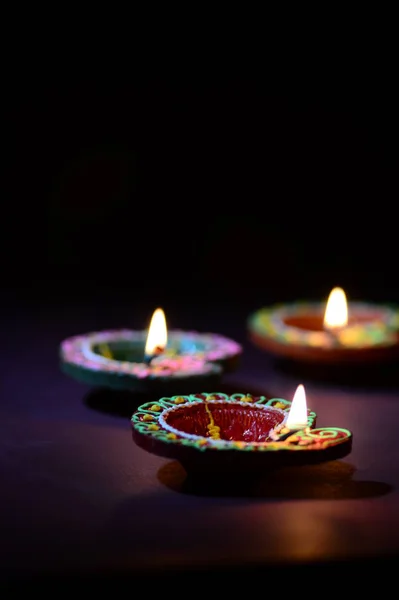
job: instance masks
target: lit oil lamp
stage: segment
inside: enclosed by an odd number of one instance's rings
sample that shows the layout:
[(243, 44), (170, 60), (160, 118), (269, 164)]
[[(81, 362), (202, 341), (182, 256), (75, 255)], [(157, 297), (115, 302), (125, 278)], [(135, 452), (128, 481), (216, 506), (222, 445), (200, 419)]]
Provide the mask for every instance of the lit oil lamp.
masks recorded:
[(256, 345), (276, 355), (302, 361), (332, 363), (381, 361), (399, 358), (399, 307), (361, 302), (348, 303), (343, 288), (336, 287), (331, 291), (327, 303), (297, 302), (290, 304), (281, 304), (263, 308), (251, 315), (248, 321), (249, 336)]
[(162, 397), (156, 402), (148, 402), (140, 406), (131, 418), (133, 440), (140, 447), (159, 456), (173, 458), (181, 462), (188, 472), (193, 471), (244, 474), (250, 473), (261, 475), (264, 469), (292, 465), (312, 464), (340, 458), (350, 453), (352, 446), (352, 433), (346, 429), (334, 427), (316, 428), (316, 413), (307, 408), (305, 389), (301, 383), (297, 389), (291, 402), (284, 399), (238, 393), (231, 395), (220, 393), (205, 393), (182, 396)]
[(223, 373), (236, 369), (243, 348), (236, 342), (219, 334), (176, 330), (168, 331), (164, 311), (158, 307), (153, 313), (148, 330), (114, 330), (95, 332), (68, 338), (61, 343), (60, 349), (61, 367), (68, 375), (91, 385), (120, 389), (128, 389), (139, 392), (162, 393), (181, 393), (188, 389), (192, 390), (205, 385), (214, 385), (219, 382)]

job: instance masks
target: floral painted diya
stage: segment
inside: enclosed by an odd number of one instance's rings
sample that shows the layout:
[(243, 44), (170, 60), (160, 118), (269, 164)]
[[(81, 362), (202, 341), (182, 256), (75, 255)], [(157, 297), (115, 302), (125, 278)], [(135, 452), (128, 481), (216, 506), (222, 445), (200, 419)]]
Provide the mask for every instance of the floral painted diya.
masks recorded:
[(133, 439), (137, 445), (148, 451), (161, 456), (178, 459), (187, 471), (243, 474), (256, 473), (261, 474), (264, 469), (285, 466), (317, 463), (343, 457), (351, 451), (352, 435), (350, 431), (334, 427), (316, 428), (316, 413), (307, 409), (304, 388), (300, 385), (292, 402), (282, 399), (238, 393), (229, 396), (222, 393), (205, 393), (182, 396), (164, 397), (155, 403), (145, 403), (138, 408), (131, 418)]
[(378, 305), (361, 302), (353, 302), (348, 305), (344, 291), (340, 288), (335, 288), (331, 291), (327, 304), (304, 302), (276, 305), (258, 310), (248, 319), (248, 327), (250, 338), (257, 346), (275, 355), (299, 361), (343, 364), (348, 363), (379, 362), (399, 358), (399, 308), (385, 305)]
[(167, 331), (165, 318), (162, 309), (158, 309), (154, 312), (148, 332), (124, 329), (95, 332), (68, 338), (61, 343), (60, 351), (61, 365), (64, 372), (73, 377), (88, 384), (119, 389), (127, 389), (142, 393), (182, 393), (207, 385), (216, 385), (224, 372), (233, 371), (236, 367), (243, 348), (235, 341), (218, 334), (176, 330)]

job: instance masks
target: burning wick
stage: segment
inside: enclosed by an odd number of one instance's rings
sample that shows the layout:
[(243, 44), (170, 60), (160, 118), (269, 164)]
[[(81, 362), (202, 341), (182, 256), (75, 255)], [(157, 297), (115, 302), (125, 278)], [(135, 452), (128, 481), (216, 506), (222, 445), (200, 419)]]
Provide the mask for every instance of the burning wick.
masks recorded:
[(146, 342), (144, 354), (144, 362), (149, 365), (154, 358), (164, 353), (167, 343), (167, 331), (166, 320), (164, 312), (161, 308), (157, 308), (154, 312), (152, 316)]
[(147, 364), (150, 364), (154, 358), (163, 354), (165, 349), (160, 346), (158, 346), (152, 351), (154, 352), (150, 355), (145, 354), (144, 358), (144, 362)]
[(298, 386), (294, 396), (286, 422), (271, 431), (269, 435), (273, 441), (282, 442), (296, 433), (308, 429), (308, 415), (305, 390), (303, 384), (298, 385)]
[(282, 442), (284, 441), (298, 432), (303, 430), (305, 428), (303, 427), (299, 428), (290, 430), (288, 432), (278, 436), (278, 438), (274, 441)]

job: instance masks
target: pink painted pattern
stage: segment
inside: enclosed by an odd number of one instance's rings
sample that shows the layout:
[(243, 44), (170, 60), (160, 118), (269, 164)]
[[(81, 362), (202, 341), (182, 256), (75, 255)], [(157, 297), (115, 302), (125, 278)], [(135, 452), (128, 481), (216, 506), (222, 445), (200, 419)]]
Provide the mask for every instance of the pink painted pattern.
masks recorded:
[[(240, 344), (219, 334), (176, 330), (168, 332), (168, 336), (173, 345), (177, 345), (183, 341), (194, 348), (193, 352), (188, 352), (171, 356), (162, 355), (153, 359), (149, 365), (143, 362), (134, 362), (120, 361), (107, 358), (92, 351), (94, 345), (119, 341), (127, 341), (142, 342), (144, 347), (147, 331), (124, 330), (108, 330), (70, 337), (62, 341), (60, 349), (61, 357), (64, 362), (94, 371), (103, 371), (131, 375), (141, 379), (151, 377), (180, 376), (186, 374), (198, 374), (211, 372), (214, 368), (212, 363), (234, 357), (242, 352), (242, 348)], [(204, 350), (198, 351), (199, 346)]]

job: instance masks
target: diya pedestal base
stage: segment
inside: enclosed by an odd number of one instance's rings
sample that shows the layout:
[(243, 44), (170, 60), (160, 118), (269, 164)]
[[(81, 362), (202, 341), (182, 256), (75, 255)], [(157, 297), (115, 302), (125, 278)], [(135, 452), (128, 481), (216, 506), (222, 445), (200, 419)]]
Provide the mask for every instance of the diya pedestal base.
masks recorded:
[(260, 309), (251, 315), (248, 321), (248, 331), (250, 340), (258, 347), (278, 357), (306, 363), (318, 363), (328, 365), (369, 364), (395, 361), (399, 359), (399, 308), (367, 304), (358, 302), (351, 305), (352, 317), (347, 326), (336, 331), (326, 330), (323, 325), (324, 307), (318, 303), (299, 302), (285, 305), (277, 305)]
[(136, 377), (129, 373), (111, 373), (105, 370), (101, 370), (95, 373), (89, 370), (84, 369), (64, 362), (61, 367), (63, 372), (74, 379), (92, 387), (107, 388), (118, 391), (129, 391), (136, 394), (144, 394), (153, 397), (158, 397), (163, 394), (167, 393), (174, 394), (185, 394), (194, 389), (201, 389), (205, 385), (218, 385), (222, 377), (222, 370), (220, 366), (208, 364), (201, 366), (201, 370), (196, 373), (191, 371), (177, 375), (165, 370), (165, 374), (161, 371), (157, 373), (153, 374), (149, 372), (145, 377)]
[(259, 476), (269, 469), (318, 463), (342, 458), (351, 452), (352, 444), (352, 433), (345, 429), (335, 428), (315, 428), (316, 414), (308, 409), (308, 425), (293, 432), (284, 427), (292, 403), (283, 399), (259, 397), (239, 393), (229, 396), (222, 393), (204, 393), (185, 396), (164, 397), (155, 403), (146, 403), (140, 406), (131, 418), (133, 440), (140, 447), (152, 453), (179, 461), (188, 473), (194, 474), (245, 477), (249, 474)]
[(111, 330), (90, 333), (68, 338), (61, 343), (60, 350), (61, 369), (72, 377), (89, 385), (143, 393), (162, 395), (169, 394), (183, 394), (219, 384), (223, 373), (233, 371), (237, 368), (242, 351), (242, 347), (234, 341), (219, 334), (191, 332), (173, 330), (168, 333), (168, 345), (163, 354), (145, 362), (144, 354), (147, 331)]

